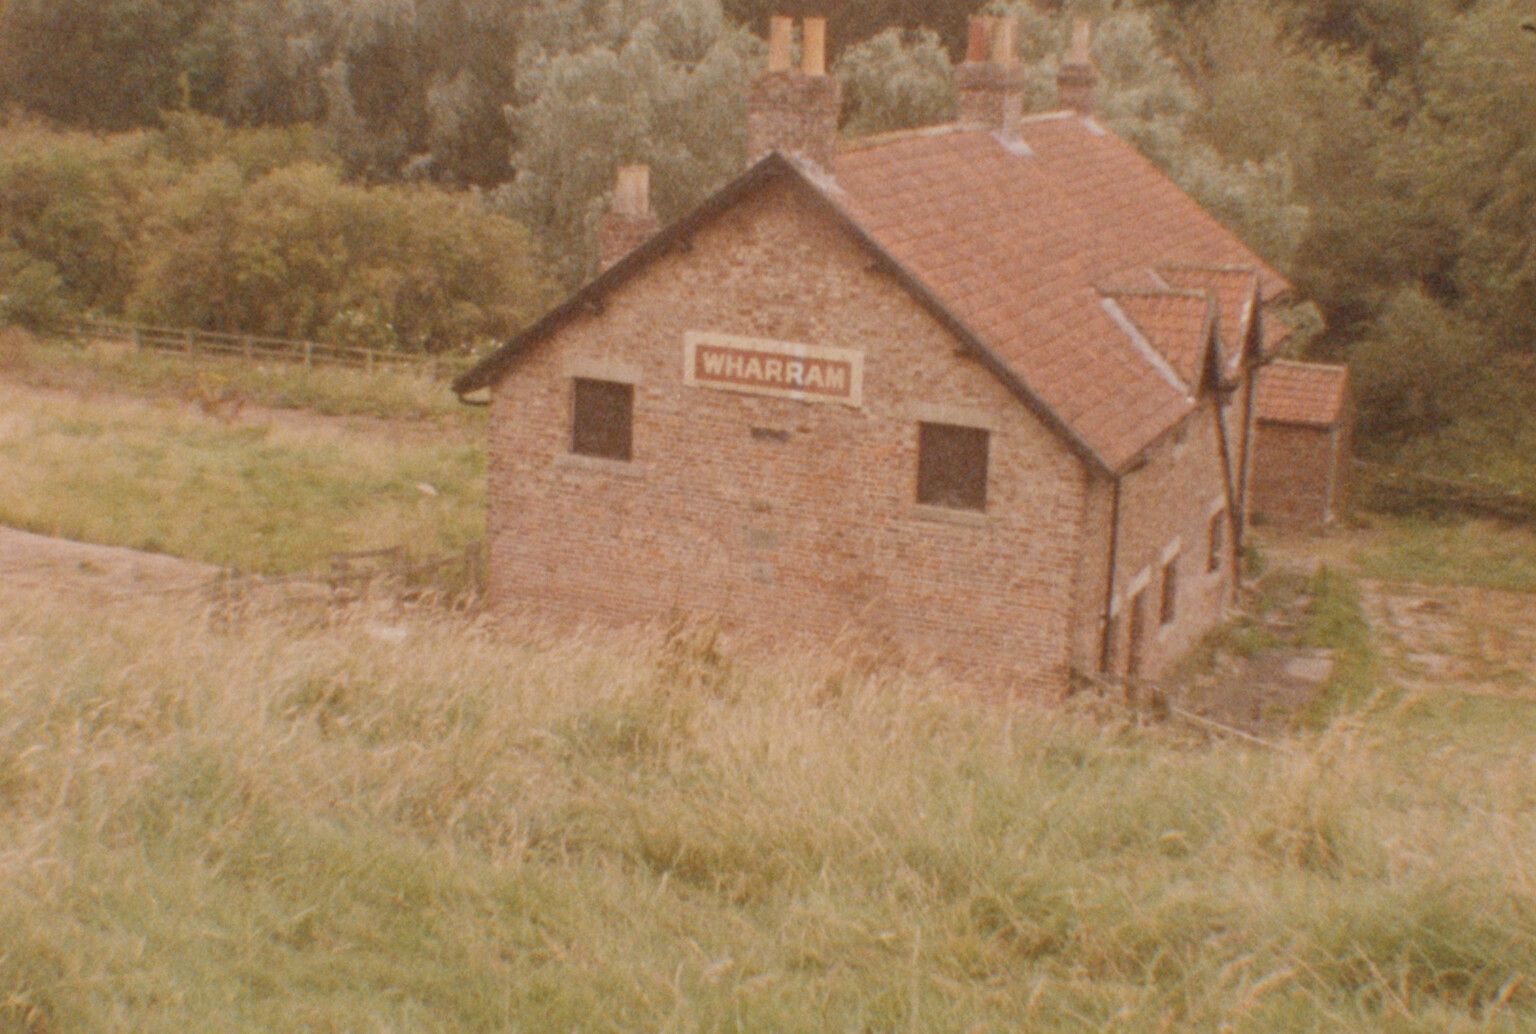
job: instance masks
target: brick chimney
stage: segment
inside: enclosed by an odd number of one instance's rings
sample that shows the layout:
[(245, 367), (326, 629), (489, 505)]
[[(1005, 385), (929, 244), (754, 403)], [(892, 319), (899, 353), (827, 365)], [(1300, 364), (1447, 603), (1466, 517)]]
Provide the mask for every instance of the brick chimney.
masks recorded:
[(660, 222), (650, 209), (649, 188), (649, 167), (645, 165), (619, 166), (613, 204), (600, 222), (598, 234), (600, 268), (606, 270), (642, 244), (659, 230)]
[(966, 59), (955, 71), (955, 84), (958, 96), (958, 121), (963, 124), (978, 125), (1007, 136), (1015, 135), (1023, 106), (1023, 73), (1018, 64), (1016, 39), (1017, 23), (1012, 17), (976, 16), (971, 19)]
[(837, 150), (841, 94), (840, 83), (826, 73), (826, 23), (824, 18), (804, 19), (801, 69), (791, 68), (793, 20), (782, 16), (770, 20), (768, 68), (751, 83), (748, 102), (749, 163), (753, 164), (772, 151), (805, 161), (824, 171), (830, 170)]
[(1098, 78), (1090, 57), (1091, 22), (1085, 18), (1079, 18), (1074, 22), (1071, 48), (1060, 66), (1057, 77), (1058, 101), (1062, 108), (1069, 109), (1083, 115), (1092, 115), (1094, 111), (1096, 86)]

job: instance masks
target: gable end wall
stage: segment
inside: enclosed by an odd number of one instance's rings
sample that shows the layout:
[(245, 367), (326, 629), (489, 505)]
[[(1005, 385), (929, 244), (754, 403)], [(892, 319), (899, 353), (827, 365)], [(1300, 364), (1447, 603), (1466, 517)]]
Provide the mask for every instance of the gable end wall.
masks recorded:
[[(993, 376), (957, 351), (957, 342), (825, 215), (782, 183), (745, 200), (695, 234), (689, 249), (661, 257), (608, 295), (601, 312), (581, 316), (515, 361), (493, 390), (490, 460), (491, 589), (494, 604), (608, 623), (664, 619), (677, 612), (709, 613), (766, 642), (871, 640), (908, 661), (930, 662), (991, 689), (1055, 694), (1067, 687), (1089, 475), (1080, 460)], [(859, 409), (684, 386), (682, 341), (690, 330), (859, 350), (864, 356), (864, 405)], [(918, 421), (947, 413), (992, 431), (986, 515), (927, 512), (915, 505)], [(623, 465), (569, 457), (571, 376), (604, 370), (635, 379), (634, 462)]]

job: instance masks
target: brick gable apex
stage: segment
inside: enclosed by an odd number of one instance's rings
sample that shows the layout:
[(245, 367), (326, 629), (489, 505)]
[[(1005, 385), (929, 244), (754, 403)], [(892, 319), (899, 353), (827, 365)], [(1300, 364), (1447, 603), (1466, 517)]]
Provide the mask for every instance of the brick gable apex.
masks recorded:
[(812, 209), (824, 215), (869, 253), (874, 261), (1073, 452), (1092, 469), (1113, 475), (1113, 466), (1025, 383), (1018, 373), (890, 253), (833, 199), (839, 189), (777, 152), (772, 152), (690, 212), (598, 275), (522, 333), (494, 351), (454, 381), (452, 388), (461, 397), (493, 386), (508, 374), (517, 358), (557, 333), (562, 327), (586, 313), (602, 311), (605, 295), (618, 289), (653, 262), (676, 249), (686, 249), (693, 234), (772, 182), (784, 182), (811, 202)]

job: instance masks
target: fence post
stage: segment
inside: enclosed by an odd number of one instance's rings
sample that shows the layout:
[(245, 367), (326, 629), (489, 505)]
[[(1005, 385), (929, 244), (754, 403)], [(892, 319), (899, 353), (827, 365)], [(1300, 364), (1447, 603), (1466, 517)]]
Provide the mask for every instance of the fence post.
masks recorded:
[(185, 349), (188, 356), (196, 356), (196, 345), (195, 332), (188, 329), (185, 333)]
[(131, 340), (136, 353), (142, 353), (144, 349), (143, 341), (141, 332), (139, 328), (135, 326), (131, 333)]
[(311, 371), (313, 363), (313, 341), (305, 340), (303, 344), (304, 368), (306, 375)]

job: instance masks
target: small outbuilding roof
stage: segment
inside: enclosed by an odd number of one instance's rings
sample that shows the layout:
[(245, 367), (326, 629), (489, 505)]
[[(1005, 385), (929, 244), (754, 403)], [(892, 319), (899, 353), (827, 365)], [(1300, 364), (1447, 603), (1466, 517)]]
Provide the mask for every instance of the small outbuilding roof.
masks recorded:
[(1348, 367), (1340, 365), (1279, 360), (1264, 368), (1259, 376), (1256, 409), (1257, 420), (1266, 422), (1326, 428), (1334, 426), (1342, 415), (1348, 389)]

